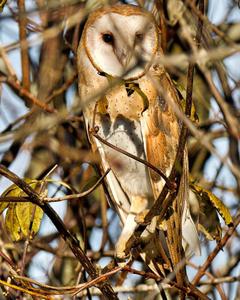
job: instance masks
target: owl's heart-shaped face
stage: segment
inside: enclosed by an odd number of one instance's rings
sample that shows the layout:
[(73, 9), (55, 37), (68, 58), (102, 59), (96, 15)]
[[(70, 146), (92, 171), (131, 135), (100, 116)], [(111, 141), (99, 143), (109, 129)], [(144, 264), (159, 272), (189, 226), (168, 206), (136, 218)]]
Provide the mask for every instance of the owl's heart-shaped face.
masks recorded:
[(139, 9), (134, 14), (130, 12), (129, 15), (127, 13), (121, 14), (121, 9), (118, 11), (108, 11), (101, 15), (97, 15), (94, 19), (94, 15), (89, 20), (84, 33), (84, 39), (85, 49), (90, 60), (98, 72), (102, 72), (114, 77), (122, 77), (125, 79), (137, 79), (144, 75), (148, 69), (158, 48), (158, 30), (156, 25), (149, 15), (144, 13)]

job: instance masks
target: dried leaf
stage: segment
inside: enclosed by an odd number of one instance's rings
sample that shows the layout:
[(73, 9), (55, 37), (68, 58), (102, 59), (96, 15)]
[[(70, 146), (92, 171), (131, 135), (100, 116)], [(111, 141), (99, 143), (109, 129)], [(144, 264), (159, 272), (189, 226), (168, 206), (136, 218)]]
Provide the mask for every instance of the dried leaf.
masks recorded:
[(226, 223), (226, 225), (231, 226), (233, 225), (233, 220), (228, 208), (227, 208), (223, 202), (210, 191), (199, 186), (194, 184), (191, 184), (191, 189), (192, 187), (193, 192), (197, 193), (202, 199), (209, 202), (216, 208), (218, 212)]
[(181, 2), (183, 1), (175, 0), (171, 0), (167, 1), (167, 9), (168, 11), (170, 24), (173, 26), (182, 18), (185, 8), (183, 3)]
[(190, 186), (197, 198), (199, 203), (199, 223), (198, 228), (204, 235), (207, 239), (212, 240), (220, 240), (222, 235), (222, 231), (219, 218), (218, 213), (222, 216), (225, 222), (228, 226), (232, 226), (232, 218), (228, 209), (221, 200), (216, 197), (213, 193), (195, 184), (191, 184)]
[(215, 239), (214, 238), (203, 225), (199, 223), (197, 227), (198, 227), (198, 229), (207, 239), (211, 241)]

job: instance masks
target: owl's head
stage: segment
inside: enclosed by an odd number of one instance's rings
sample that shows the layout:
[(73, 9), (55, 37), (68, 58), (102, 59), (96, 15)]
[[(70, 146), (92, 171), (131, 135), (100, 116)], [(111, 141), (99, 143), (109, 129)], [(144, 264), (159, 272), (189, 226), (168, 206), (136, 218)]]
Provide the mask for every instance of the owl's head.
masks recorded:
[(158, 48), (158, 29), (151, 15), (144, 10), (136, 6), (128, 5), (115, 5), (117, 6), (105, 7), (94, 12), (90, 15), (84, 29), (82, 38), (84, 47), (91, 62), (98, 72), (102, 72), (115, 77), (122, 77), (125, 79), (136, 79), (142, 76), (147, 71)]

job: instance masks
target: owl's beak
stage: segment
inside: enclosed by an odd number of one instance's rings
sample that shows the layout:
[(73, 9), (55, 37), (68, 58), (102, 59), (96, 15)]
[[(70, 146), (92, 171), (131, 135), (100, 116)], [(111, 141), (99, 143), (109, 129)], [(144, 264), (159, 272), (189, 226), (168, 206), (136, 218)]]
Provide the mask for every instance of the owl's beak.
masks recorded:
[(117, 53), (116, 54), (118, 59), (120, 63), (124, 69), (125, 70), (126, 70), (132, 57), (132, 51), (129, 51), (129, 49), (123, 49)]

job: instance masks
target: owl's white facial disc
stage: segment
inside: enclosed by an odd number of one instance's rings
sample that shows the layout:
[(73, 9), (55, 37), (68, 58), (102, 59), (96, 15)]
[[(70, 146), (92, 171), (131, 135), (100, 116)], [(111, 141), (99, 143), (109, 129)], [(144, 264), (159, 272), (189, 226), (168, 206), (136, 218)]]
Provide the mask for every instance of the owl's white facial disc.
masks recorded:
[(149, 66), (151, 61), (157, 50), (158, 46), (158, 35), (156, 25), (145, 15), (119, 15), (121, 14), (111, 12), (101, 16), (92, 23), (86, 31), (85, 42), (87, 53), (97, 71), (105, 73), (114, 77), (122, 77), (125, 79), (133, 79), (141, 77), (145, 73)]

